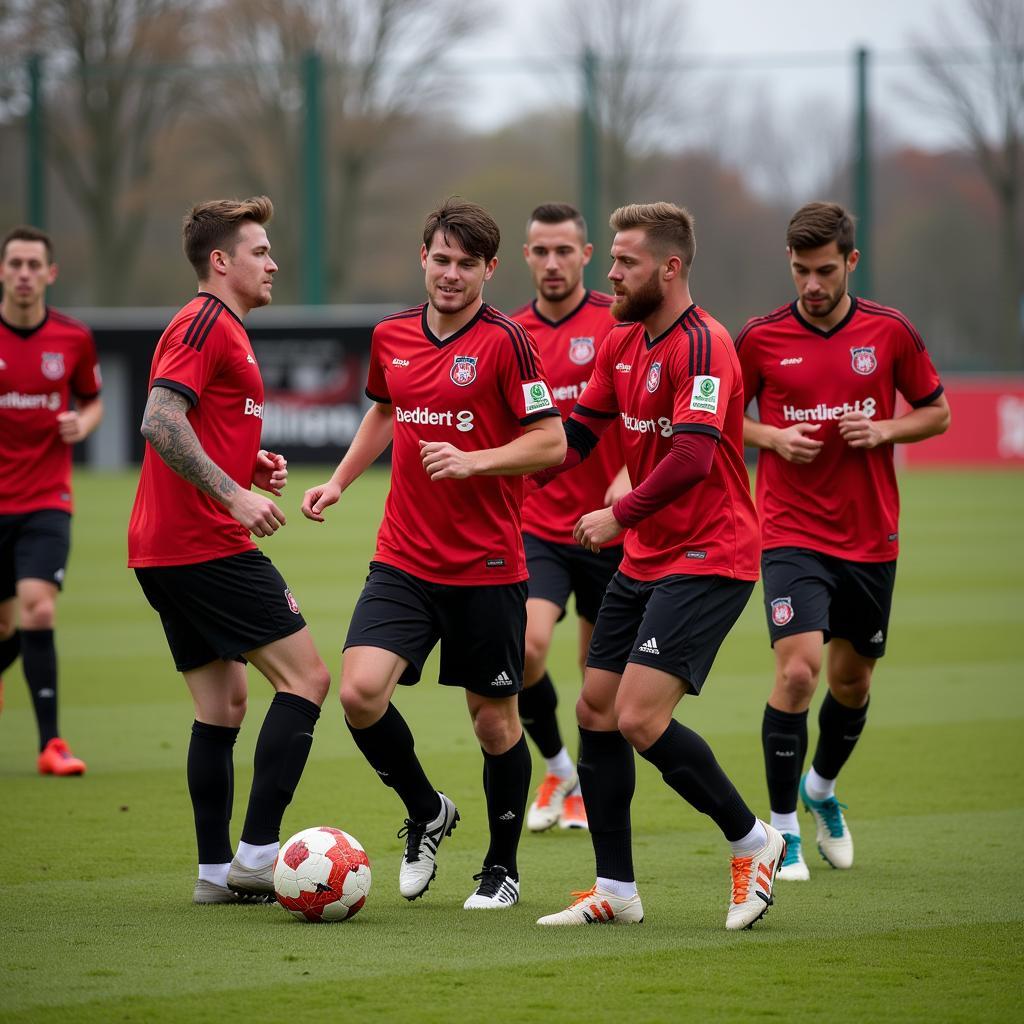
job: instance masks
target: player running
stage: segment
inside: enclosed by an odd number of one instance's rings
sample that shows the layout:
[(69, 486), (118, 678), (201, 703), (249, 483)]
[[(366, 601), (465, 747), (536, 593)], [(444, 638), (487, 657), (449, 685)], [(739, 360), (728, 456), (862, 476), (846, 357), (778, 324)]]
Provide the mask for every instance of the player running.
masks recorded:
[[(529, 573), (524, 688), (519, 695), (519, 713), (524, 728), (544, 758), (547, 771), (527, 814), (527, 828), (537, 833), (553, 827), (586, 829), (587, 821), (576, 770), (562, 740), (556, 715), (557, 693), (546, 664), (555, 626), (564, 617), (570, 593), (576, 596), (579, 662), (582, 671), (602, 597), (622, 557), (621, 538), (595, 554), (577, 545), (572, 532), (580, 516), (596, 507), (611, 504), (629, 490), (617, 428), (605, 437), (595, 457), (572, 473), (552, 481), (545, 489), (528, 491), (523, 507), (523, 536)], [(536, 291), (535, 300), (512, 315), (534, 337), (560, 413), (566, 420), (586, 386), (597, 353), (614, 321), (610, 313), (613, 297), (586, 290), (581, 277), (593, 254), (584, 219), (571, 204), (554, 203), (538, 206), (529, 217), (524, 254)]]
[[(951, 415), (942, 385), (918, 332), (901, 312), (848, 294), (848, 277), (858, 263), (853, 218), (838, 204), (813, 202), (796, 211), (787, 230), (787, 248), (797, 299), (767, 315), (750, 320), (736, 339), (747, 402), (757, 399), (759, 420), (744, 418), (744, 442), (760, 449), (755, 490), (763, 534), (762, 566), (766, 616), (775, 658), (775, 682), (763, 714), (762, 738), (772, 824), (786, 835), (787, 853), (779, 878), (807, 880), (797, 813), (798, 794), (815, 821), (819, 853), (834, 869), (853, 866), (853, 841), (835, 793), (836, 778), (856, 745), (866, 721), (873, 667), (885, 651), (898, 548), (898, 499), (893, 444), (922, 441), (947, 429)], [(804, 775), (808, 709), (818, 683), (824, 643), (829, 642), (828, 689), (819, 713), (819, 738), (810, 770)], [(904, 416), (894, 416), (897, 390), (912, 407)]]
[(564, 911), (540, 918), (540, 925), (639, 923), (644, 914), (633, 870), (630, 807), (635, 785), (633, 749), (657, 767), (670, 787), (719, 826), (730, 846), (732, 883), (726, 925), (729, 930), (751, 927), (771, 905), (774, 877), (786, 849), (781, 833), (755, 818), (703, 739), (672, 717), (685, 694), (699, 695), (721, 644), (747, 602), (758, 574), (759, 537), (742, 451), (742, 381), (733, 345), (724, 328), (691, 300), (688, 277), (696, 246), (689, 212), (666, 202), (622, 207), (613, 214), (612, 267), (608, 275), (617, 296), (612, 315), (625, 322), (611, 330), (595, 362), (593, 376), (565, 428), (571, 449), (562, 469), (590, 455), (604, 429), (620, 420), (627, 468), (636, 488), (612, 506), (585, 514), (575, 526), (576, 539), (595, 552), (626, 528), (623, 562), (608, 588), (595, 625), (577, 715), (581, 735), (579, 769), (596, 861), (596, 882)]
[(407, 812), (398, 888), (409, 901), (425, 894), (434, 876), (437, 848), (460, 818), (452, 799), (434, 789), (415, 753), (412, 733), (391, 699), (397, 685), (417, 683), (429, 652), (441, 641), (440, 684), (464, 687), (473, 729), (482, 748), (490, 844), (465, 909), (504, 909), (519, 901), (517, 850), (529, 793), (530, 757), (518, 718), (516, 697), (522, 684), (527, 572), (521, 534), (522, 474), (562, 462), (566, 438), (532, 339), (522, 327), (483, 302), (482, 288), (495, 272), (500, 229), (487, 212), (474, 204), (451, 198), (426, 219), (420, 255), (428, 302), (385, 319), (374, 329), (366, 393), (372, 401), (351, 446), (329, 481), (306, 492), (302, 512), (315, 522), (393, 441), (391, 484), (369, 574), (347, 633), (340, 696), (354, 742), (385, 784), (395, 789)]
[[(4, 290), (0, 307), (0, 466), (4, 484), (0, 497), (0, 674), (20, 655), (39, 731), (38, 773), (59, 776), (83, 775), (86, 763), (73, 755), (58, 729), (58, 664), (54, 635), (57, 599), (63, 585), (70, 547), (72, 448), (94, 432), (103, 417), (99, 366), (91, 330), (47, 305), (46, 292), (59, 274), (49, 235), (31, 226), (11, 230), (0, 244), (0, 277)], [(3, 705), (3, 684), (0, 678), (0, 710)]]

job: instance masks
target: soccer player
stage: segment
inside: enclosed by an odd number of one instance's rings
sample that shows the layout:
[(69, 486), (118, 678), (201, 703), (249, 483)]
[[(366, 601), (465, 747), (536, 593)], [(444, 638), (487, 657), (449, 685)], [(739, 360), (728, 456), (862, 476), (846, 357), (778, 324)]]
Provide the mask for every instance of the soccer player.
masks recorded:
[[(557, 694), (546, 665), (555, 625), (564, 617), (569, 596), (574, 593), (578, 618), (579, 663), (582, 672), (601, 598), (622, 557), (621, 539), (595, 554), (577, 544), (572, 532), (580, 516), (598, 506), (611, 504), (629, 490), (617, 428), (606, 438), (594, 458), (568, 476), (560, 477), (542, 490), (528, 492), (523, 508), (524, 543), (529, 571), (524, 686), (519, 695), (519, 713), (524, 728), (545, 759), (547, 771), (527, 814), (527, 828), (538, 833), (558, 824), (563, 828), (586, 828), (586, 816), (575, 766), (563, 743), (556, 716)], [(614, 322), (610, 314), (613, 297), (585, 289), (581, 276), (592, 255), (584, 219), (571, 204), (554, 203), (538, 206), (529, 217), (524, 254), (537, 293), (534, 301), (511, 316), (533, 335), (562, 418), (567, 418), (585, 388), (597, 352)]]
[[(762, 570), (768, 629), (775, 656), (775, 682), (764, 711), (762, 737), (772, 824), (786, 835), (787, 852), (779, 878), (807, 880), (797, 813), (798, 794), (815, 821), (819, 853), (833, 868), (848, 869), (853, 863), (853, 842), (835, 793), (836, 778), (853, 751), (865, 724), (874, 664), (885, 652), (898, 546), (898, 497), (892, 445), (920, 441), (946, 430), (951, 416), (942, 385), (918, 332), (901, 312), (848, 294), (848, 280), (858, 261), (852, 216), (836, 203), (812, 202), (799, 209), (788, 224), (787, 250), (798, 299), (765, 316), (751, 319), (736, 338), (747, 402), (757, 399), (759, 420), (744, 418), (744, 441), (759, 449), (756, 494), (763, 532)], [(807, 712), (817, 686), (825, 642), (829, 642), (828, 689), (819, 712), (819, 738), (810, 770), (802, 776), (807, 746)], [(905, 415), (894, 416), (897, 389), (912, 407)]]
[[(58, 730), (58, 666), (54, 636), (57, 599), (63, 584), (70, 546), (72, 446), (84, 440), (101, 422), (100, 374), (93, 337), (88, 327), (46, 306), (46, 291), (59, 274), (49, 235), (28, 226), (11, 229), (0, 245), (0, 277), (4, 289), (0, 308), (0, 464), (4, 482), (0, 497), (0, 675), (21, 653), (23, 673), (29, 688), (39, 733), (38, 773), (65, 776), (84, 774), (86, 763), (73, 755)], [(0, 679), (0, 709), (3, 703), (3, 685)]]
[[(283, 578), (251, 538), (271, 536), (286, 520), (274, 500), (250, 490), (253, 485), (278, 497), (288, 478), (285, 458), (260, 448), (264, 392), (258, 365), (242, 321), (251, 309), (269, 304), (276, 266), (264, 226), (274, 211), (270, 200), (265, 195), (244, 201), (221, 200), (198, 204), (186, 216), (183, 227), (185, 253), (198, 278), (199, 293), (176, 314), (158, 342), (152, 364), (142, 431), (147, 443), (128, 534), (129, 561), (147, 598), (159, 614), (176, 668), (183, 674), (196, 708), (187, 760), (188, 787), (194, 811), (199, 867), (192, 901), (204, 904), (271, 898), (282, 817), (303, 771), (330, 676), (316, 650), (295, 599)], [(234, 858), (228, 833), (233, 799), (233, 746), (247, 708), (247, 660), (264, 675), (276, 690), (258, 736), (247, 814)]]
[(386, 318), (374, 329), (366, 394), (372, 401), (350, 448), (328, 482), (307, 490), (302, 507), (306, 517), (322, 523), (324, 513), (393, 441), (391, 485), (368, 578), (348, 629), (341, 680), (341, 699), (355, 744), (386, 785), (393, 787), (407, 810), (399, 883), (401, 895), (412, 901), (426, 892), (435, 874), (436, 849), (460, 819), (454, 802), (431, 784), (415, 753), (412, 732), (391, 700), (396, 685), (416, 683), (428, 653), (441, 641), (439, 683), (464, 687), (474, 732), (482, 748), (490, 844), (465, 909), (504, 909), (519, 901), (518, 844), (529, 793), (530, 757), (519, 721), (516, 696), (522, 684), (527, 572), (521, 533), (522, 475), (563, 461), (566, 438), (532, 339), (522, 327), (483, 302), (482, 288), (495, 272), (500, 235), (497, 224), (482, 207), (452, 197), (426, 219), (420, 253), (428, 302)]
[(734, 347), (725, 329), (691, 299), (688, 276), (696, 248), (692, 220), (687, 210), (662, 202), (621, 207), (612, 216), (611, 280), (616, 297), (612, 312), (621, 323), (611, 330), (595, 361), (593, 376), (565, 427), (570, 448), (563, 470), (587, 457), (608, 425), (620, 420), (626, 464), (635, 489), (608, 508), (593, 510), (579, 519), (574, 534), (583, 547), (596, 552), (626, 528), (623, 561), (606, 592), (593, 632), (577, 714), (580, 731), (579, 771), (596, 861), (596, 883), (562, 912), (540, 918), (539, 925), (634, 923), (644, 920), (632, 862), (630, 806), (635, 786), (633, 749), (656, 767), (673, 790), (718, 825), (732, 849), (731, 889), (726, 928), (749, 928), (770, 906), (775, 873), (786, 848), (780, 833), (754, 816), (701, 737), (672, 717), (685, 694), (699, 695), (721, 643), (746, 604), (758, 574), (759, 537), (742, 449), (742, 381)]

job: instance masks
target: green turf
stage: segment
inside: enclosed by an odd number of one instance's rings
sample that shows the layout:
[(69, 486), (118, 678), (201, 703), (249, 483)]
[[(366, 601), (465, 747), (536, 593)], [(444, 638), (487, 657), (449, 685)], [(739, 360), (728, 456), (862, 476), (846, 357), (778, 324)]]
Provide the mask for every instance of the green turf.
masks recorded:
[[(640, 762), (634, 814), (635, 856), (648, 921), (635, 928), (542, 930), (532, 923), (593, 881), (588, 836), (558, 832), (524, 837), (520, 857), (524, 901), (507, 913), (462, 912), (486, 842), (479, 759), (460, 693), (426, 683), (398, 695), (430, 777), (457, 800), (464, 820), (442, 849), (438, 876), (426, 899), (409, 905), (396, 893), (401, 807), (360, 758), (347, 734), (333, 693), (318, 728), (310, 765), (284, 823), (287, 832), (322, 823), (344, 827), (364, 842), (373, 863), (374, 886), (364, 911), (345, 925), (303, 926), (275, 907), (192, 907), (195, 850), (183, 768), (191, 709), (156, 620), (124, 563), (124, 530), (135, 480), (126, 475), (78, 475), (73, 555), (58, 628), (63, 732), (90, 767), (84, 779), (40, 779), (34, 772), (34, 727), (19, 667), (6, 672), (6, 706), (0, 722), (0, 1021), (270, 1021), (274, 1020), (707, 1021), (995, 1021), (1021, 1019), (1024, 913), (1016, 855), (1024, 848), (1024, 530), (1024, 474), (917, 474), (905, 475), (901, 561), (888, 656), (878, 669), (869, 728), (841, 783), (858, 854), (855, 870), (835, 873), (813, 855), (810, 883), (780, 883), (776, 908), (749, 934), (723, 931), (729, 867), (723, 842), (710, 822), (682, 805), (647, 763)], [(302, 489), (320, 475), (295, 472), (284, 505), (290, 524), (265, 545), (293, 589), (335, 676), (341, 639), (365, 574), (386, 483), (379, 473), (356, 485), (322, 528), (305, 522), (297, 511)], [(703, 698), (686, 700), (677, 714), (704, 734), (753, 807), (766, 813), (758, 732), (772, 670), (758, 591), (724, 647)], [(254, 737), (271, 693), (258, 675), (237, 754), (236, 830), (242, 818)], [(560, 627), (551, 664), (563, 696), (560, 715), (570, 737), (575, 677), (574, 626)]]

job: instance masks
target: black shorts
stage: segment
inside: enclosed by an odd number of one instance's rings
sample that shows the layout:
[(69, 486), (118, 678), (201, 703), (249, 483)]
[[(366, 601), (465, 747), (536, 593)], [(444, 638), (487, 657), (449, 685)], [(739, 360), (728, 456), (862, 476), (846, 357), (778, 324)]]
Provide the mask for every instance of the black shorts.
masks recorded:
[(860, 656), (875, 659), (884, 655), (896, 572), (896, 561), (870, 563), (849, 561), (804, 548), (787, 547), (763, 551), (762, 560), (766, 617), (772, 646), (781, 638), (802, 633), (822, 631), (825, 643), (833, 636), (848, 640)]
[(70, 547), (70, 513), (57, 509), (45, 509), (26, 513), (0, 515), (0, 602), (16, 595), (16, 583), (23, 579), (38, 579), (53, 583), (58, 589), (62, 588)]
[(754, 587), (752, 582), (710, 575), (671, 575), (655, 581), (637, 581), (617, 571), (607, 590), (595, 627), (586, 665), (622, 675), (627, 663), (641, 664), (669, 673), (685, 681), (693, 695), (700, 693), (722, 642), (742, 612)]
[(522, 689), (525, 637), (527, 583), (459, 586), (429, 582), (381, 562), (371, 562), (365, 586), (354, 610), (344, 648), (360, 646), (376, 647), (395, 653), (410, 663), (398, 682), (409, 686), (419, 681), (425, 661), (439, 640), (441, 645), (438, 683), (445, 685), (458, 686), (485, 697), (511, 697)]
[(563, 618), (570, 594), (574, 594), (577, 615), (592, 624), (596, 621), (606, 588), (622, 559), (622, 545), (610, 547), (594, 553), (577, 544), (554, 543), (524, 531), (523, 538), (529, 576), (527, 597), (547, 599), (562, 609), (559, 621)]
[(159, 614), (176, 668), (182, 672), (193, 670), (218, 659), (244, 661), (242, 654), (262, 647), (299, 631), (306, 625), (297, 603), (279, 572), (262, 552), (254, 550), (190, 565), (136, 568), (135, 573), (148, 601)]

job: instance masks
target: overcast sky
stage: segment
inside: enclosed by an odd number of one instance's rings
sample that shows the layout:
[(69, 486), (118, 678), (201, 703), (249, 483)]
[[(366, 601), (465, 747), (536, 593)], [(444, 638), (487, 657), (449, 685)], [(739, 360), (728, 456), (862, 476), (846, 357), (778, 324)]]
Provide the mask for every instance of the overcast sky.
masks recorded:
[[(804, 98), (825, 91), (834, 105), (852, 112), (854, 95), (853, 50), (862, 45), (878, 53), (872, 76), (871, 100), (907, 141), (935, 147), (949, 141), (950, 131), (907, 101), (899, 85), (912, 77), (912, 68), (900, 58), (915, 34), (928, 34), (941, 10), (957, 16), (965, 0), (855, 0), (843, 4), (801, 3), (784, 0), (686, 0), (679, 38), (666, 40), (665, 55), (703, 54), (707, 58), (738, 58), (733, 77), (737, 90), (766, 91), (782, 106), (797, 106)], [(566, 65), (572, 54), (558, 52), (555, 25), (560, 17), (561, 0), (520, 0), (498, 3), (499, 14), (489, 32), (476, 39), (464, 62), (477, 70), (463, 112), (472, 125), (486, 129), (545, 102), (546, 88), (558, 95), (557, 75), (514, 74), (511, 70), (517, 57), (550, 58), (553, 66)], [(776, 62), (790, 55), (819, 66), (782, 68)], [(724, 60), (718, 65), (723, 75), (728, 65)]]

